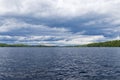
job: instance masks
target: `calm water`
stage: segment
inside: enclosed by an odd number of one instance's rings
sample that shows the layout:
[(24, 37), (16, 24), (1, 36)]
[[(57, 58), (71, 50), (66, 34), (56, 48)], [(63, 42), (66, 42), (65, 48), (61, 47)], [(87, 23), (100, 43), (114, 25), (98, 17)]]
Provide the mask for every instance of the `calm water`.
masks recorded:
[(0, 80), (120, 80), (120, 48), (0, 48)]

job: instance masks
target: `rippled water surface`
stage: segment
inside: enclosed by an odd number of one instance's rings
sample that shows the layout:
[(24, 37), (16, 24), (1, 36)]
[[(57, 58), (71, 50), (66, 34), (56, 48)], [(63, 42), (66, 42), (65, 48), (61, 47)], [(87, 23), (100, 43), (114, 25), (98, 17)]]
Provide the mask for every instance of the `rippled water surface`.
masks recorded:
[(120, 80), (120, 48), (0, 48), (0, 80)]

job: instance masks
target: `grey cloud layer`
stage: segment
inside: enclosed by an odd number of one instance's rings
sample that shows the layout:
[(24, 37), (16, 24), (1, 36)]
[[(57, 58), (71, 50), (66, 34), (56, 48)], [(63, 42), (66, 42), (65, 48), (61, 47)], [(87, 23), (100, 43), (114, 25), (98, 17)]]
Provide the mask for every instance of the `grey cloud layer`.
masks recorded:
[[(29, 43), (33, 43), (58, 44), (64, 44), (62, 45), (69, 44), (81, 44), (93, 42), (98, 41), (104, 41), (113, 39), (117, 39), (118, 36), (120, 32), (120, 10), (119, 12), (120, 6), (120, 0), (0, 0), (0, 42), (9, 42), (9, 41), (13, 43), (18, 42)], [(31, 21), (28, 19), (32, 19)]]
[(2, 24), (0, 28), (0, 33), (4, 35), (0, 35), (0, 41), (9, 42), (9, 41), (13, 41), (13, 43), (24, 43), (26, 42), (32, 44), (32, 43), (35, 44), (39, 43), (54, 44), (70, 45), (79, 44), (84, 44), (88, 43), (93, 42), (99, 39), (101, 39), (105, 38), (101, 35), (96, 36), (92, 36), (82, 35), (83, 32), (75, 33), (75, 34), (70, 31), (69, 29), (65, 28), (50, 27), (42, 25), (34, 25), (30, 24), (15, 20), (16, 19), (5, 19)]

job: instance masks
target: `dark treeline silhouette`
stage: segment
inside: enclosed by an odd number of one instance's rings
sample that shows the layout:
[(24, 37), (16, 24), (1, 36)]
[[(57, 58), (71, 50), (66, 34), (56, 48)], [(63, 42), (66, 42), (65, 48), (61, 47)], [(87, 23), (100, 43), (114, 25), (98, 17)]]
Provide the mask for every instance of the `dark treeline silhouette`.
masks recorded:
[(40, 45), (32, 45), (20, 44), (10, 44), (0, 43), (0, 47), (54, 47), (56, 46), (52, 46)]
[(114, 41), (110, 41), (97, 43), (93, 43), (85, 45), (82, 46), (87, 47), (120, 47), (120, 40), (116, 40)]

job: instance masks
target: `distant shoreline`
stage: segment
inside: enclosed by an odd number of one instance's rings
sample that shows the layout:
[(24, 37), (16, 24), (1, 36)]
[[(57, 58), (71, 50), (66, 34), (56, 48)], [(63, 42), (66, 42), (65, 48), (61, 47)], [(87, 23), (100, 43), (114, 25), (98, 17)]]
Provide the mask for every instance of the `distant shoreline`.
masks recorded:
[(84, 45), (80, 45), (68, 46), (53, 46), (39, 45), (33, 45), (19, 44), (10, 44), (0, 43), (0, 47), (120, 47), (120, 40), (116, 40), (112, 41), (102, 42), (97, 43), (93, 43)]
[(75, 47), (120, 47), (120, 40), (112, 40), (114, 41), (110, 41), (102, 42), (94, 43), (83, 45), (79, 45)]

